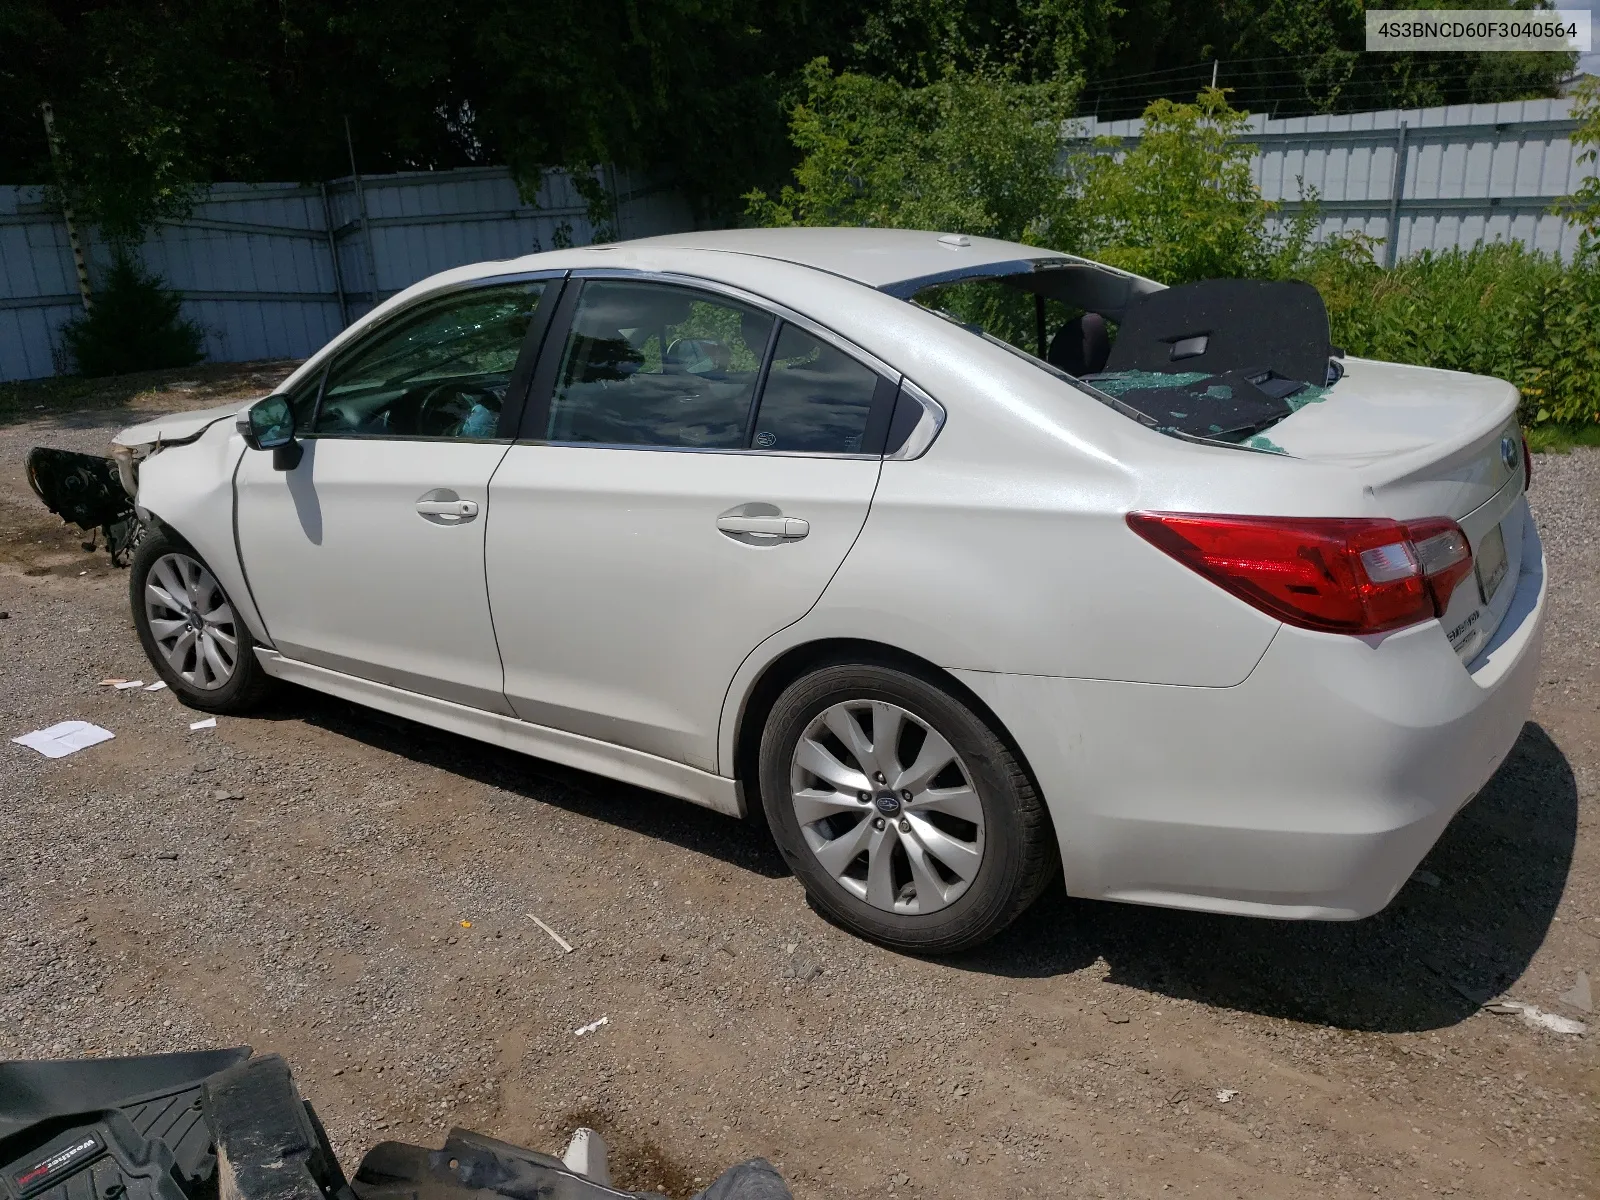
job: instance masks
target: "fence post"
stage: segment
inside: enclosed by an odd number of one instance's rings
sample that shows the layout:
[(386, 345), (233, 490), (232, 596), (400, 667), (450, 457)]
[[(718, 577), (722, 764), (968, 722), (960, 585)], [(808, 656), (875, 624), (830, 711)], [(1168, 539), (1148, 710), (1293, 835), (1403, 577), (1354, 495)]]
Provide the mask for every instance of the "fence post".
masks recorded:
[(1385, 255), (1385, 268), (1392, 268), (1395, 264), (1397, 252), (1399, 211), (1405, 184), (1406, 163), (1407, 123), (1402, 120), (1399, 124), (1395, 146), (1395, 159), (1388, 219)]
[(319, 183), (334, 285), (340, 313), (341, 329), (349, 326), (348, 309), (342, 279), (342, 272), (330, 201), (326, 183)]

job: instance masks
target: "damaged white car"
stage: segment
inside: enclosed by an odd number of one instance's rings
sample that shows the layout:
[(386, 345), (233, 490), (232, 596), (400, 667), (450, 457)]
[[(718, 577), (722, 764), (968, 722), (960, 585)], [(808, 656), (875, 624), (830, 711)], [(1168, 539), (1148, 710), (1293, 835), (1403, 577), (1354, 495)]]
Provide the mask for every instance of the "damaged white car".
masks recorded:
[(1059, 870), (1071, 895), (1278, 918), (1352, 919), (1381, 910), (1519, 737), (1538, 672), (1546, 584), (1542, 548), (1525, 499), (1530, 469), (1507, 382), (1339, 356), (1318, 294), (1306, 285), (1221, 281), (1171, 288), (1038, 247), (912, 231), (790, 229), (688, 234), (459, 268), (413, 286), (358, 322), (248, 410), (192, 413), (123, 431), (117, 454), (147, 531), (132, 560), (132, 613), (152, 664), (186, 703), (212, 712), (246, 711), (280, 679), (738, 815), (759, 804), (784, 855), (820, 910), (867, 937), (917, 952), (979, 944), (1013, 921)]

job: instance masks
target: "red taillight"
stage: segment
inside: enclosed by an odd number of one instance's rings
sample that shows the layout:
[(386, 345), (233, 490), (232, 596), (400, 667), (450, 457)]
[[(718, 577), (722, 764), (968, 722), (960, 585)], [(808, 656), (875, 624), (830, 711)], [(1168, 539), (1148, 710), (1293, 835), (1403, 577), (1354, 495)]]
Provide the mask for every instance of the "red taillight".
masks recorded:
[(1317, 631), (1378, 634), (1442, 615), (1457, 584), (1471, 572), (1472, 556), (1466, 537), (1455, 522), (1445, 517), (1403, 523), (1379, 518), (1291, 518), (1136, 512), (1127, 515), (1128, 526), (1149, 542), (1238, 597), (1284, 622)]
[(1525, 475), (1525, 492), (1531, 489), (1532, 468), (1531, 453), (1525, 434), (1521, 434), (1521, 439), (1523, 460)]

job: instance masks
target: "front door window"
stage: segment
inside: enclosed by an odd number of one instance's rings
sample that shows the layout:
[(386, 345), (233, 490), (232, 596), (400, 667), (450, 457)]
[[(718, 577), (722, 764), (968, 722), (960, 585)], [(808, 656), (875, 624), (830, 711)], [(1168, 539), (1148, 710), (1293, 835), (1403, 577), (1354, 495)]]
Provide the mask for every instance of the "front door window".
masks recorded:
[(312, 434), (317, 437), (409, 437), (463, 439), (494, 439), (511, 377), (546, 284), (542, 281), (526, 281), (449, 294), (400, 316), (362, 340), (333, 362), (317, 408)]

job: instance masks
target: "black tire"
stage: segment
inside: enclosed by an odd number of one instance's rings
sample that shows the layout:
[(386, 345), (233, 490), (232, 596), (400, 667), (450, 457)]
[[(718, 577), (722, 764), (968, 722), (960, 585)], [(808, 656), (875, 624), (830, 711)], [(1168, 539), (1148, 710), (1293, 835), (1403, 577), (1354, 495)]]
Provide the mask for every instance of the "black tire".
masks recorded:
[[(152, 568), (169, 555), (185, 556), (216, 577), (194, 548), (168, 528), (158, 527), (145, 536), (136, 550), (130, 568), (130, 604), (139, 639), (153, 668), (185, 705), (204, 711), (222, 714), (244, 714), (261, 706), (275, 690), (276, 681), (266, 674), (255, 655), (256, 643), (244, 621), (238, 618), (221, 627), (234, 637), (237, 647), (232, 674), (216, 687), (201, 687), (176, 669), (159, 646), (145, 600), (146, 588)], [(217, 590), (236, 615), (231, 597), (217, 583)]]
[[(1060, 863), (1050, 818), (1029, 776), (1007, 744), (988, 723), (942, 685), (933, 671), (924, 675), (880, 663), (846, 662), (823, 666), (793, 683), (780, 694), (767, 717), (760, 746), (759, 777), (763, 807), (778, 848), (820, 912), (853, 932), (894, 949), (921, 954), (945, 954), (971, 948), (991, 939), (1020, 915), (1050, 883)], [(957, 897), (933, 912), (898, 912), (874, 905), (848, 887), (868, 888), (865, 851), (853, 861), (860, 876), (856, 885), (840, 881), (825, 869), (803, 831), (793, 796), (794, 753), (809, 726), (837, 705), (869, 704), (875, 700), (894, 705), (944, 738), (959, 757), (956, 766), (979, 799), (983, 821), (981, 835), (975, 823), (967, 836), (982, 850), (976, 870)], [(872, 838), (862, 825), (875, 821), (896, 800), (891, 788), (860, 808), (861, 824), (845, 811), (812, 826), (812, 838), (855, 835)], [(897, 869), (896, 879), (909, 876), (910, 865), (901, 846)], [(884, 817), (902, 830), (901, 818), (917, 815), (909, 803), (899, 817)], [(895, 906), (905, 897), (906, 884), (898, 884)], [(914, 880), (906, 904), (918, 904)], [(841, 804), (849, 793), (835, 790)]]

